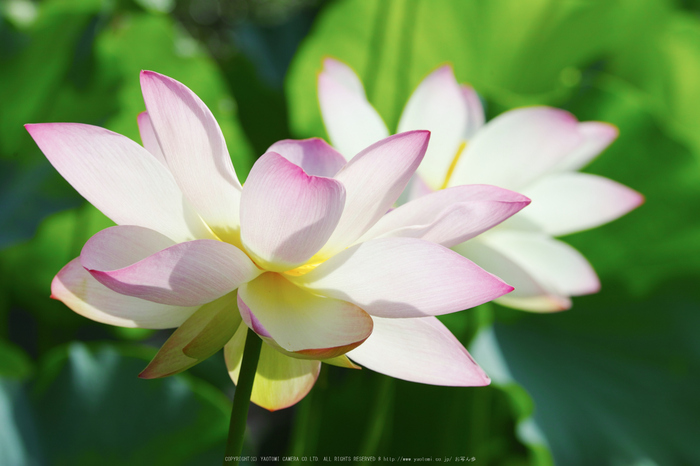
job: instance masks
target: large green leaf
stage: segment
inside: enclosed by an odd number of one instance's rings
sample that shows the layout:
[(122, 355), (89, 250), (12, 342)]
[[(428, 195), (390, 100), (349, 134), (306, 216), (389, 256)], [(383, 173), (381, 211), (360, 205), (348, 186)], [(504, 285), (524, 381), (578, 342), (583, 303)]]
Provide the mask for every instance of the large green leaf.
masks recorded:
[[(410, 93), (430, 71), (447, 61), (451, 62), (460, 81), (470, 82), (481, 94), (501, 108), (522, 105), (561, 102), (575, 91), (583, 68), (602, 57), (620, 41), (620, 30), (614, 26), (624, 10), (620, 3), (597, 0), (585, 1), (537, 0), (525, 2), (518, 0), (499, 0), (486, 2), (450, 0), (431, 2), (421, 0), (374, 2), (370, 0), (347, 0), (334, 3), (324, 10), (293, 61), (287, 81), (287, 90), (292, 128), (299, 137), (318, 136), (323, 134), (316, 94), (316, 76), (324, 56), (332, 56), (346, 62), (357, 71), (367, 88), (369, 98), (392, 130), (396, 125), (400, 112)], [(624, 22), (628, 29), (634, 29), (634, 23)]]
[[(106, 13), (103, 2), (90, 0), (69, 2), (50, 0), (36, 6), (38, 14), (37, 19), (20, 30), (7, 26), (0, 21), (0, 28), (4, 34), (0, 55), (0, 99), (3, 103), (0, 114), (0, 222), (4, 225), (0, 237), (0, 248), (31, 236), (41, 220), (52, 212), (79, 205), (80, 197), (49, 164), (22, 126), (27, 123), (58, 121), (73, 121), (97, 123), (114, 110), (114, 99), (109, 84), (90, 81), (92, 66), (90, 51), (94, 37), (100, 29), (100, 15)], [(31, 8), (31, 2), (23, 5)]]
[(43, 121), (55, 103), (55, 94), (64, 84), (72, 66), (76, 65), (76, 50), (81, 42), (86, 41), (93, 20), (102, 9), (102, 2), (98, 0), (86, 0), (70, 2), (51, 0), (43, 3), (39, 9), (37, 18), (26, 30), (7, 32), (15, 37), (13, 41), (17, 46), (10, 49), (1, 48), (0, 65), (3, 71), (0, 75), (0, 99), (3, 103), (0, 113), (0, 154), (7, 156), (16, 154), (27, 140), (22, 125), (26, 123)]
[(700, 117), (700, 90), (697, 85), (700, 75), (700, 21), (697, 16), (679, 12), (661, 12), (649, 19), (649, 15), (644, 25), (645, 33), (631, 38), (623, 44), (624, 48), (615, 57), (612, 68), (616, 73), (637, 86), (646, 93), (650, 103), (663, 126), (681, 141), (694, 147), (697, 153), (700, 149), (700, 139), (697, 128)]
[(0, 378), (0, 446), (0, 460), (10, 461), (1, 463), (19, 466), (34, 464), (69, 465), (200, 465), (221, 463), (228, 424), (229, 402), (220, 392), (202, 381), (181, 376), (147, 382), (136, 377), (151, 352), (131, 347), (117, 347), (105, 344), (91, 346), (75, 343), (54, 351), (46, 357), (30, 390)]

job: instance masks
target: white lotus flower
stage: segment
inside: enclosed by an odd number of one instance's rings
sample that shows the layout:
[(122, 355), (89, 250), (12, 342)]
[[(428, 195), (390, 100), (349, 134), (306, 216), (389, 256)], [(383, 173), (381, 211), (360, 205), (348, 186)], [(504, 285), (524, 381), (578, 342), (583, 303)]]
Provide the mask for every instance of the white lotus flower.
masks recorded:
[[(481, 102), (472, 87), (457, 84), (451, 66), (442, 66), (425, 78), (408, 100), (398, 125), (398, 132), (421, 129), (431, 130), (431, 143), (407, 193), (407, 199), (414, 199), (436, 190), (477, 183), (493, 185), (522, 193), (533, 200), (532, 205), (497, 227), (452, 248), (515, 287), (513, 292), (497, 300), (500, 304), (531, 311), (544, 312), (568, 309), (571, 305), (570, 297), (598, 292), (600, 286), (597, 276), (587, 260), (575, 249), (554, 237), (596, 227), (619, 217), (640, 205), (644, 199), (639, 193), (604, 177), (577, 172), (603, 150), (618, 136), (615, 126), (599, 122), (580, 122), (568, 112), (550, 107), (528, 107), (508, 111), (485, 124)], [(347, 157), (352, 158), (361, 148), (391, 134), (382, 119), (368, 101), (358, 76), (344, 63), (328, 58), (318, 79), (319, 101), (326, 129), (333, 145)]]

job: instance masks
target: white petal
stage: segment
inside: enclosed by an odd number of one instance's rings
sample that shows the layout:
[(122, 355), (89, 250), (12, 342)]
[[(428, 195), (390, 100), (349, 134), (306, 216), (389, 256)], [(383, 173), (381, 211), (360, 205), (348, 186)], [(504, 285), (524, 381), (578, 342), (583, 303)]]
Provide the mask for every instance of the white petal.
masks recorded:
[(464, 133), (468, 123), (467, 108), (462, 89), (456, 81), (451, 66), (446, 65), (439, 68), (423, 80), (411, 96), (402, 114), (398, 127), (398, 132), (403, 132), (411, 130), (429, 130), (431, 134), (431, 139), (423, 161), (417, 171), (426, 183), (433, 189), (440, 189), (444, 187), (446, 176), (464, 138)]
[(205, 221), (220, 238), (232, 241), (237, 236), (238, 214), (241, 186), (236, 176), (221, 129), (206, 105), (186, 86), (168, 77), (149, 71), (141, 71), (141, 86), (147, 110), (169, 168), (185, 196)]
[(142, 141), (143, 147), (148, 150), (151, 154), (155, 156), (157, 160), (167, 167), (167, 163), (161, 149), (151, 122), (148, 112), (143, 111), (139, 114), (137, 118), (140, 136)]
[(453, 248), (456, 251), (471, 259), (488, 271), (498, 275), (515, 288), (509, 299), (538, 297), (547, 299), (539, 301), (551, 303), (547, 308), (542, 307), (542, 311), (565, 309), (568, 302), (568, 297), (593, 293), (599, 290), (600, 284), (596, 275), (589, 263), (580, 253), (566, 243), (554, 239), (545, 234), (513, 231), (491, 231)]
[(97, 281), (80, 265), (80, 259), (76, 258), (67, 264), (54, 278), (51, 286), (52, 298), (60, 300), (75, 312), (94, 321), (122, 327), (132, 327), (158, 329), (178, 327), (196, 311), (198, 307), (184, 307), (161, 304), (148, 301), (114, 292)]
[(68, 182), (86, 199), (116, 223), (122, 225), (137, 225), (157, 231), (176, 241), (183, 241), (196, 238), (212, 238), (211, 233), (191, 206), (184, 200), (180, 191), (168, 170), (141, 146), (125, 137), (102, 128), (88, 125), (65, 123), (25, 125), (27, 129), (51, 163)]
[(568, 154), (581, 143), (582, 139), (577, 127), (577, 120), (569, 113), (562, 110), (546, 107), (530, 107), (508, 111), (486, 124), (472, 139), (456, 164), (448, 185), (453, 186), (464, 184), (490, 184), (516, 191), (548, 172)]
[(618, 218), (642, 204), (644, 197), (632, 189), (606, 178), (590, 174), (565, 172), (548, 176), (530, 186), (524, 191), (534, 202), (520, 214), (541, 226), (544, 231), (554, 236), (558, 236), (596, 227)]
[(618, 137), (619, 133), (618, 129), (613, 125), (607, 123), (591, 121), (579, 123), (578, 128), (583, 140), (581, 144), (573, 150), (555, 167), (555, 171), (574, 171), (578, 170), (586, 165), (603, 151)]
[(490, 379), (472, 358), (464, 347), (436, 317), (400, 319), (391, 319), (374, 317), (374, 329), (372, 335), (360, 346), (347, 354), (351, 359), (368, 368), (392, 377), (419, 383), (448, 386), (482, 386), (490, 384)]
[(419, 317), (449, 313), (472, 307), (494, 299), (512, 290), (509, 286), (456, 253), (440, 245), (413, 238), (382, 238), (369, 241), (349, 248), (324, 262), (307, 274), (290, 278), (293, 282), (298, 283), (319, 294), (354, 303), (373, 316), (388, 317)]
[(461, 87), (463, 99), (467, 109), (467, 125), (462, 137), (468, 142), (485, 123), (485, 115), (481, 101), (475, 90), (471, 86), (463, 85)]
[(376, 111), (367, 100), (362, 84), (356, 74), (347, 65), (329, 58), (324, 61), (324, 68), (318, 78), (318, 85), (319, 101), (322, 115), (327, 132), (332, 143), (348, 160), (370, 145), (387, 137), (389, 133), (384, 122)]
[[(260, 354), (256, 373), (252, 388), (251, 401), (261, 407), (273, 411), (285, 408), (293, 405), (302, 399), (312, 388), (319, 374), (321, 366), (321, 361), (293, 358), (286, 356), (267, 345), (263, 343)], [(243, 323), (230, 342), (225, 346), (224, 353), (230, 377), (237, 384), (248, 327)]]
[(358, 242), (380, 237), (410, 237), (423, 239), (449, 247), (463, 242), (478, 235), (502, 222), (528, 205), (531, 201), (521, 194), (488, 185), (464, 185), (437, 191), (409, 202), (384, 215)]
[(341, 217), (345, 200), (345, 189), (342, 184), (334, 179), (307, 175), (303, 169), (273, 152), (267, 152), (254, 165), (248, 177), (241, 199), (241, 239), (246, 248), (259, 264), (269, 270), (282, 271), (291, 269), (306, 262), (324, 245), (333, 232)]

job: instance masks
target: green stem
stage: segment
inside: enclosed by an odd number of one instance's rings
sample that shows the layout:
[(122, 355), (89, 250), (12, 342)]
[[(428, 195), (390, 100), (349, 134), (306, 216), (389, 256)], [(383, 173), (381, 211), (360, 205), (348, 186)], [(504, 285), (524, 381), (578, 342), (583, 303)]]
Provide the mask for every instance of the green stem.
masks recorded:
[[(375, 400), (370, 412), (370, 421), (360, 448), (360, 454), (369, 456), (375, 455), (383, 437), (389, 430), (388, 425), (393, 414), (395, 385), (394, 379), (387, 376), (380, 376), (379, 386), (376, 392)], [(362, 466), (369, 463), (363, 462)]]
[(365, 91), (367, 96), (370, 101), (374, 100), (377, 96), (375, 94), (375, 86), (384, 47), (385, 33), (387, 28), (389, 8), (390, 9), (389, 1), (376, 2), (376, 11), (372, 36), (370, 40), (370, 50), (369, 50), (364, 82)]
[(234, 395), (229, 431), (224, 461), (223, 465), (238, 465), (243, 445), (247, 417), (251, 394), (261, 348), (262, 341), (254, 331), (248, 329), (237, 386)]

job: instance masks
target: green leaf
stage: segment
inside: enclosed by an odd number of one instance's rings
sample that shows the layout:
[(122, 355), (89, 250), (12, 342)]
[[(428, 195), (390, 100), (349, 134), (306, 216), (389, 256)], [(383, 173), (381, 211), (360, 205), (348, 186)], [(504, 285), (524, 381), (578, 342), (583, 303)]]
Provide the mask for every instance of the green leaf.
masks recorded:
[[(349, 0), (330, 4), (320, 15), (311, 34), (305, 40), (291, 65), (286, 85), (292, 129), (300, 137), (324, 135), (316, 93), (316, 77), (325, 56), (332, 56), (346, 62), (359, 74), (367, 89), (368, 98), (383, 117), (391, 130), (395, 129), (401, 111), (411, 92), (427, 74), (445, 62), (452, 63), (459, 81), (473, 84), (478, 92), (502, 108), (534, 104), (559, 103), (569, 97), (579, 84), (582, 68), (603, 57), (620, 39), (615, 23), (624, 9), (618, 3), (601, 0), (582, 1), (572, 0), (497, 0), (486, 2), (451, 0), (432, 2), (421, 0), (374, 2), (370, 0)], [(631, 30), (633, 23), (626, 23)]]
[(33, 365), (28, 355), (19, 347), (7, 341), (0, 339), (0, 377), (4, 377), (9, 379), (24, 380), (30, 376), (33, 371)]
[(91, 347), (76, 343), (55, 351), (46, 358), (36, 381), (33, 399), (35, 417), (43, 452), (56, 465), (165, 465), (220, 464), (227, 431), (229, 403), (221, 393), (202, 382), (180, 376), (161, 380), (141, 380), (136, 377), (145, 358), (141, 351), (103, 344)]
[(38, 464), (44, 464), (32, 411), (24, 385), (18, 381), (0, 376), (0, 465), (26, 466)]
[(21, 128), (23, 124), (44, 121), (44, 117), (55, 102), (54, 95), (61, 86), (74, 63), (75, 49), (82, 39), (94, 16), (102, 10), (101, 0), (86, 0), (70, 2), (51, 0), (40, 4), (38, 17), (26, 32), (15, 32), (15, 41), (19, 47), (0, 56), (0, 66), (4, 70), (0, 75), (0, 99), (3, 103), (0, 113), (0, 154), (5, 156), (17, 153), (22, 145), (30, 140)]
[(630, 38), (615, 58), (612, 69), (617, 74), (637, 86), (646, 94), (650, 105), (664, 127), (669, 130), (674, 137), (691, 146), (698, 152), (700, 148), (700, 140), (697, 129), (697, 123), (700, 119), (700, 92), (697, 83), (700, 78), (700, 21), (696, 15), (678, 12), (664, 11), (657, 7), (639, 18), (644, 22), (644, 33)]

